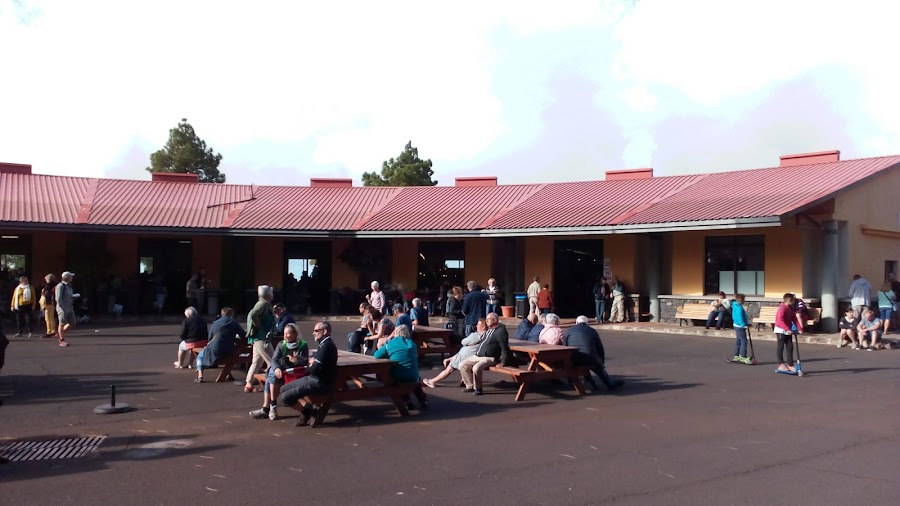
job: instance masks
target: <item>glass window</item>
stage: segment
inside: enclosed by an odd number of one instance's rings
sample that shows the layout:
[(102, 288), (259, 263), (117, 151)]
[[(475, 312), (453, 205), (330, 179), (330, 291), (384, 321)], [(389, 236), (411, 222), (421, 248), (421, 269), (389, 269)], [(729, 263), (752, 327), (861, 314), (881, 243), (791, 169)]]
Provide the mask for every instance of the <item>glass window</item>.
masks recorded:
[(0, 269), (11, 271), (24, 270), (26, 266), (26, 255), (16, 254), (2, 254), (0, 257)]
[(446, 285), (455, 286), (464, 284), (464, 271), (465, 243), (461, 241), (423, 241), (419, 243), (418, 276), (418, 290), (435, 290)]
[(711, 236), (706, 238), (705, 250), (706, 254), (704, 281), (704, 292), (709, 295), (722, 291), (729, 295), (740, 293), (747, 295), (764, 295), (765, 289), (764, 263), (765, 257), (765, 239), (763, 235), (754, 235), (750, 236)]
[(142, 274), (153, 274), (153, 257), (140, 257), (139, 272)]

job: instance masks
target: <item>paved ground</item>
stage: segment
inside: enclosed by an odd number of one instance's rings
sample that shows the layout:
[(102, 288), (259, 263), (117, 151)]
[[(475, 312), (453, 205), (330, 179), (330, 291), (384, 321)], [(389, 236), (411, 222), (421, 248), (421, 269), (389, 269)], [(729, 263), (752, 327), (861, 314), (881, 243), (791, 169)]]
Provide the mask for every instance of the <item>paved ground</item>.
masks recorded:
[[(94, 435), (108, 436), (95, 454), (77, 459), (0, 464), (2, 504), (97, 504), (105, 500), (135, 504), (269, 504), (283, 501), (328, 504), (691, 504), (900, 504), (900, 448), (896, 428), (900, 411), (898, 351), (863, 352), (811, 344), (803, 347), (805, 378), (774, 374), (774, 342), (757, 342), (756, 355), (767, 363), (755, 367), (725, 364), (723, 358), (731, 353), (729, 341), (696, 336), (605, 331), (609, 371), (629, 382), (619, 393), (582, 396), (552, 385), (530, 394), (523, 403), (513, 403), (514, 388), (490, 373), (485, 395), (477, 399), (451, 386), (430, 390), (432, 410), (403, 420), (386, 401), (340, 406), (322, 428), (294, 428), (293, 417), (274, 422), (251, 420), (246, 416), (261, 400), (231, 384), (192, 384), (193, 372), (173, 370), (175, 325), (84, 328), (71, 337), (72, 347), (60, 348), (45, 340), (13, 340), (0, 381), (0, 439), (27, 440)], [(120, 401), (138, 406), (138, 411), (117, 415), (93, 415), (92, 408), (106, 402), (109, 383), (118, 385)], [(337, 335), (346, 334), (352, 323), (335, 323)], [(309, 337), (313, 322), (303, 322), (301, 331)]]

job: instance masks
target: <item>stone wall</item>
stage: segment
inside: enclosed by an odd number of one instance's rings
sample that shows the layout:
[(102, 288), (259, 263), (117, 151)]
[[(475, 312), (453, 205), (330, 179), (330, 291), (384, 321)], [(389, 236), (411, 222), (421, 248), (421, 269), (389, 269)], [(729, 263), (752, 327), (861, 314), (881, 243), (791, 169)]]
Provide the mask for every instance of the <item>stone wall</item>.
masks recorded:
[[(660, 322), (667, 323), (678, 323), (675, 317), (676, 309), (686, 303), (699, 303), (710, 304), (716, 297), (688, 296), (680, 297), (676, 295), (669, 296), (660, 297)], [(759, 315), (761, 307), (766, 306), (777, 307), (781, 300), (773, 298), (749, 298), (744, 303), (746, 311), (751, 318), (755, 318)], [(811, 307), (820, 307), (819, 299), (803, 299)], [(847, 305), (840, 305), (841, 312)]]

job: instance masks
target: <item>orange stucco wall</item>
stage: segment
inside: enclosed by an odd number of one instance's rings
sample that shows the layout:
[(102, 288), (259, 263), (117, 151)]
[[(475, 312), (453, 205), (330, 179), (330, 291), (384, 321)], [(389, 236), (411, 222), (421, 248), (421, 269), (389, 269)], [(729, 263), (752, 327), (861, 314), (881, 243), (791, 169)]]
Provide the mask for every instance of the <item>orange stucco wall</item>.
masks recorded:
[(404, 289), (411, 287), (416, 287), (418, 282), (418, 239), (410, 238), (401, 238), (392, 240), (392, 258), (391, 279), (390, 284), (395, 285), (402, 285)]
[(134, 234), (108, 234), (106, 237), (106, 245), (107, 249), (114, 259), (114, 263), (112, 267), (112, 273), (124, 279), (129, 275), (137, 272), (139, 268), (138, 235)]
[(58, 281), (61, 274), (66, 268), (65, 264), (66, 248), (66, 237), (64, 232), (33, 232), (32, 237), (32, 250), (31, 267), (32, 271), (29, 280), (36, 286), (43, 284), (43, 277), (50, 273), (54, 273)]
[(284, 265), (284, 239), (276, 237), (255, 237), (255, 270), (254, 277), (256, 285), (266, 284), (280, 289), (283, 283)]
[(551, 284), (553, 271), (553, 244), (554, 238), (545, 236), (525, 237), (524, 268), (524, 286), (520, 287), (516, 287), (515, 291), (525, 291), (535, 276), (539, 277), (542, 284), (546, 283)]
[(765, 235), (765, 297), (779, 297), (786, 292), (793, 292), (802, 297), (802, 249), (797, 240), (798, 232), (788, 225), (783, 227), (710, 232), (698, 231), (688, 231), (672, 234), (672, 294), (703, 295), (703, 279), (705, 255), (705, 237), (710, 236), (741, 235)]
[[(198, 272), (201, 267), (205, 267), (207, 272), (208, 287), (213, 288), (219, 288), (222, 275), (222, 240), (221, 236), (194, 236), (192, 239), (192, 272)], [(279, 277), (279, 285), (281, 278)]]
[(835, 197), (835, 219), (846, 221), (848, 227), (849, 275), (859, 274), (866, 278), (876, 290), (884, 278), (884, 261), (900, 261), (900, 238), (884, 237), (863, 233), (862, 224), (900, 234), (900, 201), (896, 198), (900, 190), (900, 169), (895, 169), (890, 172), (876, 177)]
[(643, 287), (638, 286), (636, 272), (636, 237), (632, 235), (613, 235), (603, 237), (603, 247), (604, 257), (610, 259), (610, 265), (613, 276), (618, 276), (622, 281), (627, 289), (632, 291), (637, 290), (642, 290)]
[(493, 241), (488, 238), (467, 238), (465, 241), (465, 275), (466, 281), (475, 280), (480, 286), (485, 286), (489, 278), (493, 276), (492, 270), (493, 250)]

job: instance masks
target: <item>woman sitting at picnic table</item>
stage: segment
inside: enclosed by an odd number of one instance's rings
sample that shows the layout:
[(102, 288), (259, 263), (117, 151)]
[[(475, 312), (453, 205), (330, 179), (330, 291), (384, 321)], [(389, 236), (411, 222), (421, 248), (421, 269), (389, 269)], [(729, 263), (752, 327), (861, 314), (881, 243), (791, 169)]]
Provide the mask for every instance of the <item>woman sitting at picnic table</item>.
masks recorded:
[(178, 370), (186, 367), (191, 368), (190, 359), (186, 365), (185, 358), (189, 359), (190, 352), (189, 350), (193, 348), (201, 348), (206, 346), (208, 342), (207, 329), (205, 321), (194, 307), (189, 307), (184, 311), (185, 319), (183, 322), (180, 335), (181, 341), (178, 348), (177, 361), (173, 364)]
[(251, 418), (260, 419), (268, 418), (272, 420), (277, 420), (277, 401), (280, 390), (285, 381), (286, 370), (297, 368), (305, 368), (309, 360), (309, 348), (305, 340), (301, 338), (299, 329), (295, 323), (289, 323), (285, 325), (283, 335), (284, 339), (275, 346), (271, 365), (268, 371), (265, 384), (263, 404), (262, 408), (249, 413)]
[[(374, 354), (374, 358), (381, 359), (389, 359), (396, 362), (391, 368), (390, 372), (391, 376), (396, 383), (417, 383), (413, 392), (419, 402), (420, 410), (424, 410), (428, 408), (427, 396), (421, 386), (418, 364), (418, 345), (410, 338), (409, 329), (406, 325), (398, 325), (393, 332), (393, 336), (384, 343)], [(415, 409), (407, 394), (405, 401), (408, 409)]]
[(219, 360), (235, 353), (236, 347), (235, 339), (240, 339), (243, 343), (246, 338), (246, 332), (237, 321), (233, 319), (234, 313), (230, 307), (223, 307), (220, 313), (220, 318), (213, 322), (208, 333), (209, 340), (208, 344), (198, 355), (196, 363), (197, 371), (197, 378), (194, 382), (203, 383), (203, 369), (214, 367)]
[(370, 310), (371, 321), (374, 322), (374, 330), (370, 336), (365, 337), (366, 350), (366, 354), (372, 355), (376, 349), (381, 347), (384, 343), (393, 333), (395, 329), (394, 323), (386, 316), (382, 315), (381, 311), (373, 307)]
[(487, 328), (484, 318), (477, 321), (476, 332), (473, 332), (462, 341), (460, 351), (452, 357), (445, 359), (443, 362), (445, 369), (432, 379), (425, 379), (422, 383), (431, 388), (435, 388), (438, 382), (448, 377), (454, 370), (458, 370), (461, 363), (468, 358), (474, 355), (477, 351), (478, 346), (483, 339)]
[(554, 313), (548, 313), (546, 316), (546, 324), (540, 333), (539, 342), (544, 344), (561, 345), (565, 338), (565, 332), (559, 326), (559, 316)]

